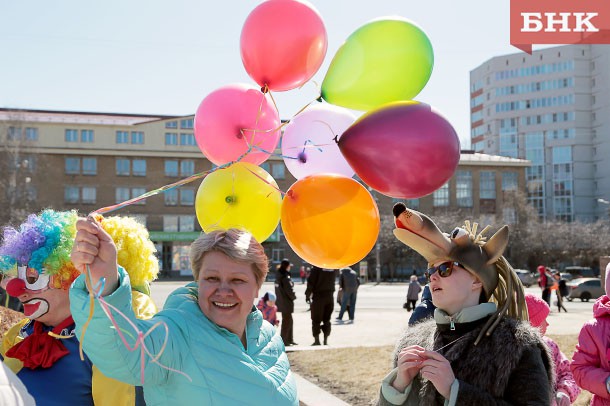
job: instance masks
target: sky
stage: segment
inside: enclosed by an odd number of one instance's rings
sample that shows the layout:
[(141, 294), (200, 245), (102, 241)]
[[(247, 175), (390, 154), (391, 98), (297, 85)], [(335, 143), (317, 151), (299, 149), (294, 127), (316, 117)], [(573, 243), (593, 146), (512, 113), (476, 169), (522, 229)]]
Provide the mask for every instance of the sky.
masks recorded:
[[(240, 33), (246, 17), (262, 1), (248, 0), (209, 1), (205, 0), (108, 0), (100, 1), (64, 0), (0, 0), (0, 107), (53, 110), (172, 115), (192, 115), (204, 97), (217, 88), (232, 83), (255, 83), (247, 74), (241, 61), (239, 45)], [(494, 56), (520, 52), (509, 44), (509, 0), (425, 0), (310, 0), (323, 19), (328, 34), (328, 50), (323, 64), (311, 82), (300, 89), (274, 93), (281, 118), (288, 119), (319, 95), (319, 86), (337, 49), (358, 27), (375, 18), (398, 15), (416, 22), (428, 36), (434, 49), (435, 63), (431, 78), (416, 100), (430, 104), (445, 116), (458, 132), (464, 149), (469, 147), (469, 72)]]

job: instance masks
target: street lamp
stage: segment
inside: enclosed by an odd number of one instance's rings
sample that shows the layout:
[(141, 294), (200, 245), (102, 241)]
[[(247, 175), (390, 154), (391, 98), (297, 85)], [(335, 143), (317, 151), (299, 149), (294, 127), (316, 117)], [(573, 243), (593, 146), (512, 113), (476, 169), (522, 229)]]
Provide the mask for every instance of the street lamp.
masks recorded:
[[(375, 263), (376, 278), (376, 282), (379, 283), (381, 282), (381, 266), (380, 255), (381, 245), (378, 237), (375, 247), (375, 257), (376, 265)], [(374, 190), (374, 189), (369, 186), (368, 190), (371, 195), (376, 203), (377, 205), (379, 201), (379, 200)]]

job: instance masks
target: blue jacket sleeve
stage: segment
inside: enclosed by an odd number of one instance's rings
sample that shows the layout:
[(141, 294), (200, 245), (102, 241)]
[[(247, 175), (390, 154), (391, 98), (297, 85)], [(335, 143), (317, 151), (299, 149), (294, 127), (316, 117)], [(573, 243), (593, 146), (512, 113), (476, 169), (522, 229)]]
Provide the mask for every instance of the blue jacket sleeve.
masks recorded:
[[(104, 297), (104, 301), (115, 308), (110, 310), (119, 330), (121, 330), (130, 348), (127, 348), (108, 316), (104, 312), (98, 299), (94, 300), (94, 308), (93, 315), (86, 328), (84, 338), (82, 335), (85, 325), (89, 319), (90, 307), (89, 293), (86, 287), (84, 274), (77, 278), (70, 289), (70, 303), (72, 315), (75, 321), (77, 338), (82, 342), (83, 349), (95, 366), (107, 376), (134, 385), (141, 385), (142, 356), (144, 356), (144, 379), (147, 384), (162, 383), (167, 380), (168, 370), (152, 362), (148, 355), (143, 354), (140, 343), (134, 351), (138, 338), (138, 334), (147, 335), (143, 341), (148, 352), (154, 356), (158, 354), (167, 339), (167, 343), (159, 359), (160, 364), (180, 370), (180, 352), (176, 350), (176, 340), (180, 337), (179, 333), (175, 336), (170, 335), (181, 331), (168, 317), (156, 316), (148, 320), (140, 320), (136, 318), (133, 311), (129, 275), (119, 266), (119, 287), (111, 294)], [(170, 336), (162, 326), (153, 327), (160, 322), (166, 323)]]

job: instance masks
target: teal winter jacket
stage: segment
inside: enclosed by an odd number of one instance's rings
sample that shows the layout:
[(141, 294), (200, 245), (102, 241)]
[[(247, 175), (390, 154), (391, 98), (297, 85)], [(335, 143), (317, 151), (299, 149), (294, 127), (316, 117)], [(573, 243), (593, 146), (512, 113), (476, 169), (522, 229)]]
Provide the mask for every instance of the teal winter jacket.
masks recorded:
[[(197, 282), (193, 282), (174, 291), (168, 298), (163, 310), (149, 320), (136, 320), (131, 307), (131, 293), (129, 275), (119, 266), (119, 288), (103, 300), (115, 307), (133, 323), (145, 337), (144, 341), (146, 350), (151, 354), (144, 356), (140, 346), (132, 352), (125, 346), (103, 310), (99, 301), (95, 300), (93, 316), (86, 330), (82, 343), (84, 350), (95, 365), (107, 376), (135, 385), (141, 385), (141, 369), (144, 364), (144, 397), (148, 406), (197, 404), (204, 405), (245, 405), (249, 404), (298, 405), (297, 389), (280, 336), (275, 334), (275, 328), (262, 320), (262, 314), (254, 307), (247, 319), (246, 330), (247, 349), (237, 335), (215, 324), (204, 315), (199, 307)], [(71, 309), (79, 339), (89, 315), (89, 297), (83, 274), (74, 283), (70, 290)], [(132, 348), (138, 334), (121, 315), (113, 310), (113, 316)], [(158, 356), (157, 363), (150, 357)]]

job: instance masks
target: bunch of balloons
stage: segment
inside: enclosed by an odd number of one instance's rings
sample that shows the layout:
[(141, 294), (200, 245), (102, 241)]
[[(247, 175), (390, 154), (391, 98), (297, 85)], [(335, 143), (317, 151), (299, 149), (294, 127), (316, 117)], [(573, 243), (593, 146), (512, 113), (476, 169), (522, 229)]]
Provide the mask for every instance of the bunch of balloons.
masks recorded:
[[(413, 100), (424, 87), (431, 76), (434, 59), (431, 43), (425, 33), (414, 23), (401, 17), (385, 17), (368, 22), (351, 34), (333, 58), (321, 88), (320, 103), (308, 107), (291, 119), (282, 132), (280, 117), (269, 92), (293, 90), (307, 83), (321, 66), (327, 51), (327, 34), (322, 18), (312, 5), (303, 0), (267, 0), (255, 8), (246, 19), (241, 34), (240, 47), (243, 64), (248, 74), (258, 85), (234, 84), (219, 88), (203, 99), (195, 115), (195, 136), (202, 153), (219, 168), (203, 180), (196, 196), (196, 214), (205, 233), (215, 228), (240, 227), (247, 229), (261, 242), (271, 235), (281, 221), (284, 234), (289, 244), (300, 257), (314, 265), (329, 268), (338, 268), (356, 263), (366, 256), (376, 242), (380, 226), (379, 212), (375, 200), (364, 185), (352, 178), (355, 173), (369, 187), (389, 196), (399, 198), (417, 198), (431, 193), (449, 180), (458, 165), (460, 149), (459, 140), (451, 125), (430, 106)], [(282, 197), (275, 180), (259, 166), (276, 150), (281, 136), (281, 152), (286, 166), (297, 180)], [(358, 120), (349, 109), (367, 111)]]

